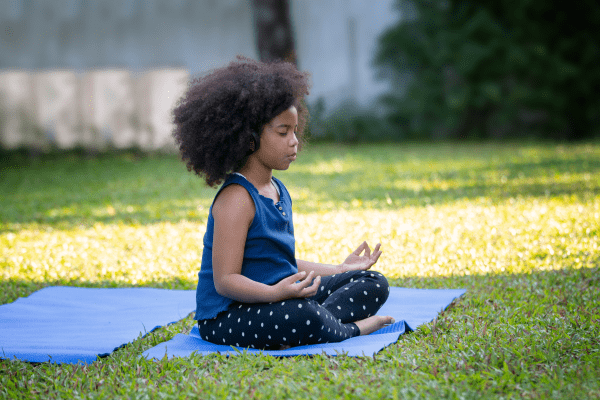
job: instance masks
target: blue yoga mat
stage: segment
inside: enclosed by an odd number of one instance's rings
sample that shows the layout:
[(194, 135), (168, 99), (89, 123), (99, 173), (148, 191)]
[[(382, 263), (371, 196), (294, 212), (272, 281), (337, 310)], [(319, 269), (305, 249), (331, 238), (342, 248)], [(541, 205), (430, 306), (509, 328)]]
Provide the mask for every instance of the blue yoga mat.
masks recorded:
[(106, 356), (118, 348), (157, 328), (182, 319), (195, 309), (195, 291), (170, 290), (146, 288), (98, 288), (48, 287), (11, 303), (0, 306), (0, 358), (11, 359), (15, 358), (25, 361), (35, 362), (76, 363), (90, 363), (96, 360), (97, 356)]
[[(378, 313), (380, 315), (391, 315), (397, 322), (370, 335), (354, 337), (338, 343), (330, 343), (293, 347), (286, 350), (261, 350), (265, 354), (276, 356), (288, 356), (324, 354), (332, 355), (345, 354), (349, 356), (372, 356), (387, 346), (397, 341), (399, 336), (404, 333), (415, 329), (420, 325), (431, 321), (456, 298), (464, 294), (467, 290), (461, 289), (415, 289), (392, 287), (389, 298)], [(170, 358), (177, 356), (182, 357), (190, 356), (194, 353), (204, 355), (217, 352), (233, 355), (243, 352), (254, 353), (260, 350), (213, 344), (200, 338), (197, 326), (195, 326), (189, 335), (178, 334), (169, 341), (160, 344), (144, 352), (144, 356), (150, 359), (160, 359), (166, 356)]]

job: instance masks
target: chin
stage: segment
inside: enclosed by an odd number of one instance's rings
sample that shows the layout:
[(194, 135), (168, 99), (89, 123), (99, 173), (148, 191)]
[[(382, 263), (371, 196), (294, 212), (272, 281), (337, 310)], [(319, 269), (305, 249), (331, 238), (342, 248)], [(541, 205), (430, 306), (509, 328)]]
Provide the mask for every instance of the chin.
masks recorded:
[(273, 167), (273, 170), (286, 170), (290, 168), (291, 163), (283, 163), (285, 164), (281, 164), (275, 167)]

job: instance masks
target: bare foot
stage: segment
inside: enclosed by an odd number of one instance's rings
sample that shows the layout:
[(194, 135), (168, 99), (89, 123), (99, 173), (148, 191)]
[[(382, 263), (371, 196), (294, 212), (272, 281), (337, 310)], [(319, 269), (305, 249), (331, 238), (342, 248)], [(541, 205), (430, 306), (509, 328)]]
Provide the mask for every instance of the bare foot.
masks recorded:
[(375, 315), (362, 320), (356, 321), (354, 322), (360, 330), (360, 335), (367, 335), (380, 329), (387, 325), (395, 323), (395, 321), (392, 317), (388, 316), (381, 316)]

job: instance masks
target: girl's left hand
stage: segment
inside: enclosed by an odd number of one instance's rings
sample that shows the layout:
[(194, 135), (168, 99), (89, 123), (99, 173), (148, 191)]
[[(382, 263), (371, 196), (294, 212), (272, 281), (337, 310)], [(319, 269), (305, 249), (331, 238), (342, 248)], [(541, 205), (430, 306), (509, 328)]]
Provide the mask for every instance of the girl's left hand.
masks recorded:
[[(382, 253), (380, 250), (381, 245), (379, 242), (371, 254), (371, 250), (366, 241), (365, 241), (353, 252), (352, 252), (340, 266), (341, 272), (344, 272), (356, 270), (368, 270), (371, 266), (375, 264)], [(364, 251), (364, 255), (360, 254)]]

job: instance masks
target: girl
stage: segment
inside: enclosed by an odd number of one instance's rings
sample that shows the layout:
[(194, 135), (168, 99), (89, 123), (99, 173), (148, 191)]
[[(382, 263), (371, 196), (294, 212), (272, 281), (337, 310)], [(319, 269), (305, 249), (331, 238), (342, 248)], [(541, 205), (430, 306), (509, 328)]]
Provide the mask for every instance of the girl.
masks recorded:
[(195, 316), (202, 338), (212, 343), (266, 349), (276, 349), (305, 344), (336, 342), (355, 336), (368, 334), (394, 321), (391, 317), (375, 316), (377, 311), (388, 297), (389, 287), (386, 278), (379, 273), (368, 271), (381, 255), (379, 244), (372, 250), (365, 241), (342, 263), (336, 266), (297, 260), (292, 219), (292, 203), (288, 192), (282, 182), (272, 176), (272, 170), (287, 170), (300, 149), (307, 112), (302, 100), (308, 93), (308, 74), (299, 72), (290, 62), (262, 63), (240, 57), (236, 61), (203, 77), (195, 79), (174, 110), (175, 138), (188, 169), (203, 177), (208, 185), (215, 186), (224, 181), (210, 208), (197, 290), (197, 307)]

